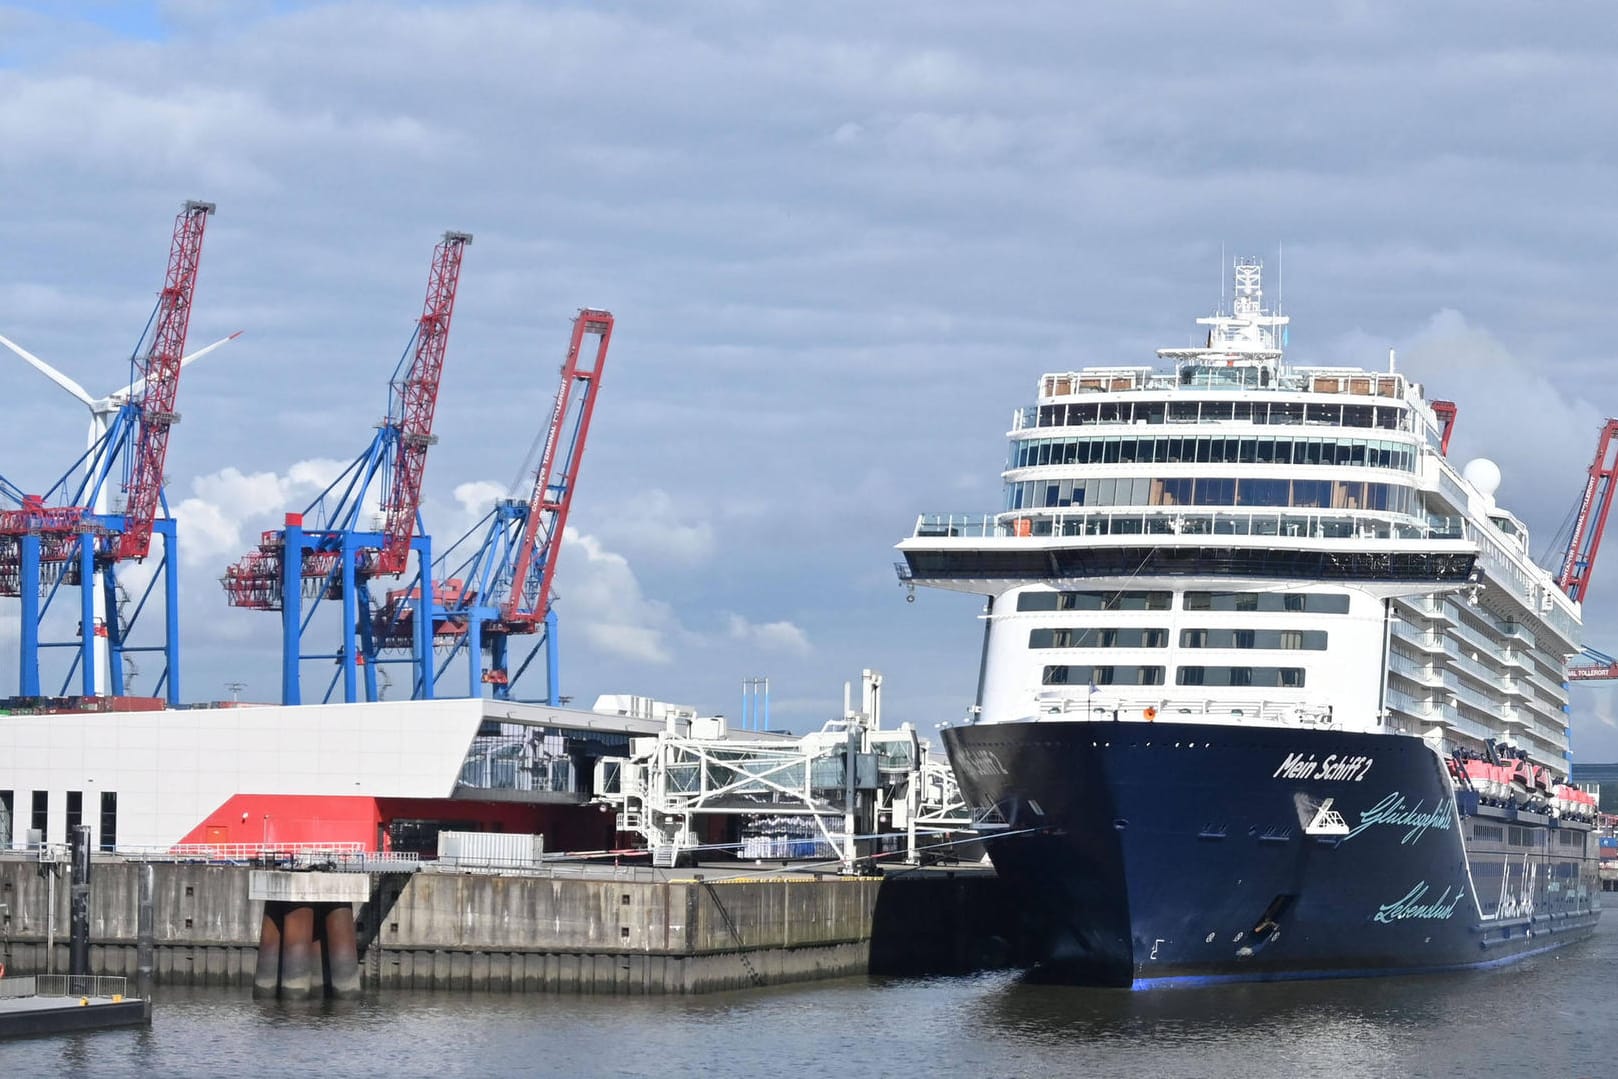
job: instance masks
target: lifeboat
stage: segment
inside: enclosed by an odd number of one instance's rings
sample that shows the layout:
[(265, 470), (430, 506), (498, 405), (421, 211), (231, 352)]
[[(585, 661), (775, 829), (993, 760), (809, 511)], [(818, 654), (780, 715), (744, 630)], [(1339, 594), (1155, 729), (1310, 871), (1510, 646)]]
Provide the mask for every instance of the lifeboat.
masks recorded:
[(1519, 806), (1526, 806), (1530, 792), (1534, 789), (1534, 780), (1531, 767), (1526, 760), (1518, 760), (1510, 766), (1510, 783), (1513, 796)]

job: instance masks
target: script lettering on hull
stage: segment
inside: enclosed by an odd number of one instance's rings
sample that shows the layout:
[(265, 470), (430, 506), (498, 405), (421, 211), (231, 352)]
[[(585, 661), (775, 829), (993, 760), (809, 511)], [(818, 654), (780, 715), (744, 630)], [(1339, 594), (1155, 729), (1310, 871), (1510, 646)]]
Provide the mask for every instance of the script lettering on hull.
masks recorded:
[(1361, 814), (1359, 823), (1344, 837), (1344, 842), (1374, 826), (1383, 825), (1409, 828), (1400, 839), (1401, 845), (1416, 843), (1430, 829), (1451, 830), (1454, 820), (1454, 805), (1447, 803), (1426, 810), (1424, 800), (1407, 807), (1404, 795), (1394, 791)]
[(1457, 890), (1452, 899), (1449, 885), (1436, 899), (1424, 902), (1430, 887), (1426, 881), (1420, 881), (1402, 897), (1390, 903), (1382, 905), (1371, 920), (1384, 924), (1410, 919), (1443, 920), (1451, 917), (1465, 895), (1465, 888)]

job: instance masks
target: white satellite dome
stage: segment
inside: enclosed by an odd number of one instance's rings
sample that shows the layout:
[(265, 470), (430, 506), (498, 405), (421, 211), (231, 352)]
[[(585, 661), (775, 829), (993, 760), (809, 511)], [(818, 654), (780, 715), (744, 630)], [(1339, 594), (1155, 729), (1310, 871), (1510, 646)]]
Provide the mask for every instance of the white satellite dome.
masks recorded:
[(1469, 462), (1464, 466), (1462, 474), (1466, 481), (1483, 496), (1492, 501), (1501, 482), (1502, 476), (1499, 466), (1488, 458), (1478, 458)]

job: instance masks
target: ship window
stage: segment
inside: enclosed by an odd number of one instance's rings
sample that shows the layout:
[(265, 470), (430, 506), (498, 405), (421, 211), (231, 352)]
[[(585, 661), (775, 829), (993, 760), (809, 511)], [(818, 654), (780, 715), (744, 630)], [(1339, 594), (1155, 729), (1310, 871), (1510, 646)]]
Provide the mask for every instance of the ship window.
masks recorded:
[(1304, 408), (1303, 403), (1291, 402), (1271, 402), (1269, 410), (1269, 424), (1299, 424), (1303, 422)]
[(9, 849), (14, 842), (13, 833), (14, 790), (0, 790), (0, 849)]
[(1167, 591), (1032, 591), (1019, 594), (1017, 611), (1088, 610), (1169, 610), (1172, 593)]
[(1190, 503), (1193, 489), (1193, 480), (1188, 477), (1166, 479), (1162, 481), (1162, 496), (1163, 504), (1174, 505), (1185, 505)]
[(83, 823), (83, 795), (81, 791), (68, 791), (66, 797), (66, 838), (71, 843), (75, 829)]
[(1207, 401), (1202, 403), (1200, 422), (1213, 422), (1228, 421), (1232, 419), (1232, 402), (1226, 401)]
[(1182, 629), (1179, 646), (1186, 648), (1214, 648), (1319, 651), (1327, 648), (1327, 635), (1325, 631), (1311, 630), (1239, 629), (1233, 628)]
[(1053, 648), (1161, 648), (1167, 645), (1167, 629), (1152, 627), (1058, 627), (1054, 628), (1035, 628), (1030, 631), (1029, 644), (1030, 649)]
[(1116, 402), (1104, 402), (1099, 405), (1099, 423), (1118, 423), (1123, 418), (1120, 414), (1120, 404)]
[(1367, 428), (1373, 426), (1374, 407), (1366, 405), (1348, 405), (1343, 407), (1343, 426)]
[(1301, 668), (1195, 666), (1183, 666), (1176, 670), (1176, 685), (1232, 686), (1239, 687), (1303, 687), (1305, 671)]
[(1307, 409), (1307, 421), (1312, 424), (1321, 424), (1337, 426), (1342, 425), (1342, 406), (1335, 404), (1308, 404)]
[(1238, 504), (1246, 506), (1285, 506), (1289, 503), (1290, 486), (1287, 480), (1253, 480), (1243, 479), (1238, 482)]
[(1239, 611), (1333, 613), (1347, 613), (1349, 606), (1348, 595), (1313, 593), (1275, 593), (1188, 591), (1184, 595), (1184, 609), (1210, 611)]
[(1059, 426), (1064, 425), (1066, 409), (1066, 405), (1046, 405), (1039, 408), (1037, 426)]
[(1043, 668), (1042, 685), (1164, 685), (1165, 668), (1161, 666), (1107, 665), (1050, 665)]
[(49, 841), (48, 829), (49, 821), (49, 795), (47, 791), (36, 791), (32, 791), (30, 828), (39, 834), (41, 843)]
[(1097, 405), (1093, 403), (1082, 403), (1070, 406), (1068, 417), (1068, 425), (1077, 425), (1092, 424), (1097, 422), (1098, 410)]
[(1375, 412), (1376, 416), (1376, 426), (1383, 429), (1396, 430), (1403, 429), (1402, 414), (1404, 410), (1398, 407), (1386, 406), (1376, 406)]
[(1138, 402), (1135, 407), (1135, 421), (1149, 424), (1158, 425), (1164, 422), (1165, 403), (1161, 401), (1153, 401), (1151, 402)]
[(1195, 401), (1172, 401), (1168, 403), (1167, 418), (1169, 423), (1193, 423), (1197, 422), (1199, 410), (1199, 403)]

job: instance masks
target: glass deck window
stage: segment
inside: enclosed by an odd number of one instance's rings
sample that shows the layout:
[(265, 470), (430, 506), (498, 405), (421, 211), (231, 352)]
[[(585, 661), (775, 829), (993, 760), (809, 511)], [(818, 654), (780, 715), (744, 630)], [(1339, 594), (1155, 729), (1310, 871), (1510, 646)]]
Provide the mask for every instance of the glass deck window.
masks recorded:
[(1162, 648), (1168, 645), (1168, 632), (1165, 628), (1147, 627), (1059, 627), (1055, 628), (1035, 628), (1030, 631), (1029, 648)]
[(1043, 668), (1042, 685), (1164, 685), (1165, 668), (1161, 666), (1137, 665), (1050, 665)]
[(1111, 610), (1169, 610), (1173, 593), (1166, 591), (1032, 591), (1018, 594), (1017, 611), (1036, 611), (1077, 610), (1088, 611)]
[(1213, 648), (1324, 651), (1327, 647), (1327, 632), (1318, 630), (1214, 628), (1182, 629), (1179, 643), (1182, 648)]
[(1305, 686), (1305, 672), (1303, 668), (1287, 667), (1183, 666), (1176, 669), (1176, 684), (1183, 686), (1295, 688)]
[(1186, 610), (1268, 612), (1347, 613), (1349, 606), (1349, 596), (1340, 594), (1305, 593), (1293, 592), (1281, 593), (1186, 591), (1183, 604)]

